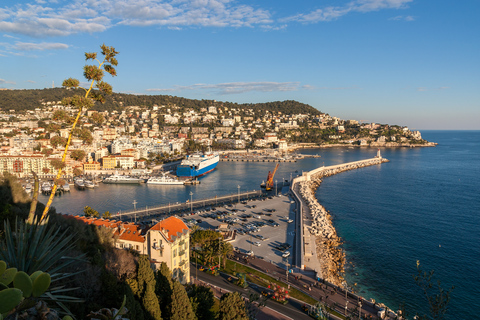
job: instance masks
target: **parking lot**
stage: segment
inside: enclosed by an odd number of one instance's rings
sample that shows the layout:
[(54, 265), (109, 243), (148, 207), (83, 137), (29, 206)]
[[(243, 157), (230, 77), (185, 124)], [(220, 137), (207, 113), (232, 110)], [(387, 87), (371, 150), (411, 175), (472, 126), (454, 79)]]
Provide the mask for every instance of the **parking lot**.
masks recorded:
[(254, 256), (275, 264), (285, 269), (287, 261), (291, 266), (291, 257), (294, 235), (295, 205), (292, 200), (288, 195), (288, 187), (285, 187), (278, 196), (271, 196), (263, 200), (253, 200), (246, 202), (238, 203), (226, 206), (197, 211), (194, 215), (190, 215), (182, 218), (190, 225), (195, 224), (205, 229), (216, 229), (222, 224), (228, 223), (230, 230), (236, 230), (236, 235), (235, 240), (231, 242), (236, 251), (247, 256)]

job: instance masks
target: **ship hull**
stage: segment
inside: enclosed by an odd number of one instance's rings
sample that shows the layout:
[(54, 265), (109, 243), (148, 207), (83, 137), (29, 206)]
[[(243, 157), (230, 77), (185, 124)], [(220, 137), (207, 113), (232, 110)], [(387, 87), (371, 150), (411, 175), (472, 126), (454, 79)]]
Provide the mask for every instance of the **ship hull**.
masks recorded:
[(214, 170), (218, 163), (219, 162), (215, 162), (203, 168), (199, 169), (194, 169), (187, 165), (181, 165), (177, 166), (177, 176), (182, 177), (186, 177), (193, 178), (202, 176)]

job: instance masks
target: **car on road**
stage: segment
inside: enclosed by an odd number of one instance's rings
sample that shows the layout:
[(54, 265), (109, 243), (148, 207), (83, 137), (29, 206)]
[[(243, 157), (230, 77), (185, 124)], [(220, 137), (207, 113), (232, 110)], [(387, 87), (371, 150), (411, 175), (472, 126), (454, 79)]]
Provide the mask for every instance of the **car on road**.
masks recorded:
[(283, 256), (281, 257), (286, 258), (290, 256), (290, 252), (288, 251), (287, 251), (281, 255)]
[(252, 244), (258, 247), (261, 246), (261, 243), (257, 241)]
[(294, 221), (292, 219), (288, 219), (287, 221), (288, 223), (292, 223)]
[(255, 255), (254, 254), (252, 250), (251, 250), (247, 252), (246, 255), (251, 256)]

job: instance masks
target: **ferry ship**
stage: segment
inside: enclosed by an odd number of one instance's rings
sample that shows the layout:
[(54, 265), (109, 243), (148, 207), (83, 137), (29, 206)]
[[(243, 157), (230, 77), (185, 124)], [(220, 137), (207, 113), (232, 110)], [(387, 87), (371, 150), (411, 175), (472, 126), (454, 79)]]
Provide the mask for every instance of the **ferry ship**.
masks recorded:
[(210, 153), (206, 154), (199, 154), (187, 155), (187, 158), (182, 161), (177, 167), (176, 173), (178, 177), (186, 177), (195, 178), (206, 174), (214, 170), (217, 165), (219, 161), (219, 155), (216, 153)]
[(103, 183), (112, 184), (139, 184), (145, 180), (142, 180), (144, 179), (127, 176), (115, 174), (108, 177), (103, 180)]
[(166, 174), (163, 174), (162, 177), (152, 177), (148, 179), (147, 184), (162, 185), (184, 185), (184, 181), (181, 181), (175, 178), (166, 176)]

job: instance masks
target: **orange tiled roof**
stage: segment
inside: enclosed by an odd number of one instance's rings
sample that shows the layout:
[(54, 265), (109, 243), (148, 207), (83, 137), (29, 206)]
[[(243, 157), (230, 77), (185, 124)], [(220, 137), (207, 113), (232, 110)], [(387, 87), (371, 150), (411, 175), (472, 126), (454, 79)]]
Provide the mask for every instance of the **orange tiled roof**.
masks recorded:
[(132, 223), (124, 223), (120, 225), (120, 227), (115, 234), (118, 234), (120, 240), (129, 241), (139, 242), (144, 243), (145, 241), (145, 236), (144, 236), (142, 231), (143, 231), (139, 226)]
[(188, 232), (189, 229), (185, 223), (180, 219), (176, 217), (172, 216), (159, 222), (153, 226), (150, 230), (156, 230), (162, 232), (169, 242), (174, 242), (177, 237), (184, 233)]

